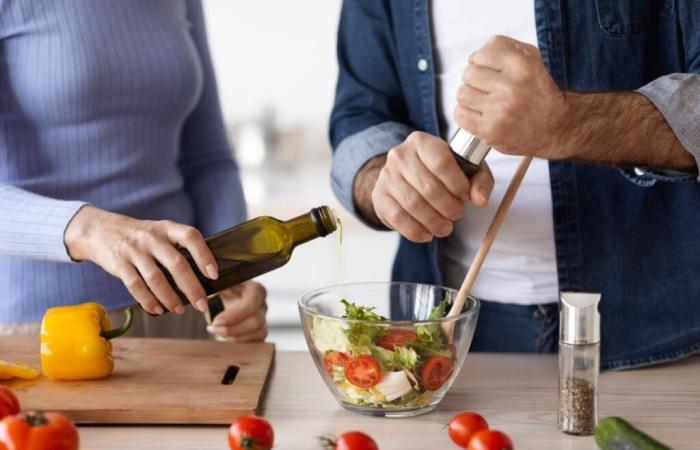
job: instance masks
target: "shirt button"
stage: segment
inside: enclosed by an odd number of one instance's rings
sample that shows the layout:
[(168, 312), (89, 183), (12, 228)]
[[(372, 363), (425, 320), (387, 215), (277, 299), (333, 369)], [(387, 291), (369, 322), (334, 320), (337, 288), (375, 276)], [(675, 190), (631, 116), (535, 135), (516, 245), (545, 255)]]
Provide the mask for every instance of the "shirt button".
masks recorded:
[(643, 169), (639, 167), (635, 167), (634, 170), (635, 175), (641, 177), (645, 175), (646, 175), (646, 170)]
[(428, 63), (426, 59), (422, 58), (418, 60), (417, 66), (419, 71), (424, 72), (428, 69)]

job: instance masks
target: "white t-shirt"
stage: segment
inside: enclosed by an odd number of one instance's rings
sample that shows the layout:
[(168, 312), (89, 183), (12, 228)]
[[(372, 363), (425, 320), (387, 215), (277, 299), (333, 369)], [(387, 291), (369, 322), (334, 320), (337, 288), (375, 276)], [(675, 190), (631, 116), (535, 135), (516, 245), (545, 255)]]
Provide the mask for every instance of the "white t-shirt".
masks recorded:
[[(534, 159), (484, 264), (472, 292), (477, 297), (484, 300), (520, 304), (538, 304), (556, 302), (558, 298), (558, 283), (555, 253), (550, 182), (547, 160)], [(436, 77), (440, 103), (439, 111), (449, 128), (443, 137), (447, 140), (454, 132), (456, 126), (452, 118), (462, 74), (469, 55), (480, 48), (492, 35), (500, 34), (533, 44), (537, 44), (533, 4), (529, 0), (495, 0), (486, 2), (471, 0), (432, 0), (431, 7), (434, 45), (436, 60)], [(495, 185), (488, 206), (480, 209), (468, 203), (464, 218), (456, 223), (453, 234), (441, 242), (439, 252), (441, 269), (447, 286), (459, 287), (503, 196), (513, 174), (521, 158), (505, 155), (492, 148), (486, 159), (494, 175)]]

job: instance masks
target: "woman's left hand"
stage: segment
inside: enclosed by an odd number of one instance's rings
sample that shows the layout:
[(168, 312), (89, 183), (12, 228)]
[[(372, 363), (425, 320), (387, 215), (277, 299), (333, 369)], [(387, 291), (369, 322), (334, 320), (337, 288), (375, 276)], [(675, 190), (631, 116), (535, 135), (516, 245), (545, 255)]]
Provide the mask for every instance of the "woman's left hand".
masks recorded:
[(223, 302), (225, 309), (215, 317), (212, 324), (206, 328), (210, 333), (234, 342), (259, 342), (264, 340), (268, 334), (266, 319), (267, 306), (266, 301), (267, 292), (262, 284), (252, 281), (247, 281), (218, 293)]

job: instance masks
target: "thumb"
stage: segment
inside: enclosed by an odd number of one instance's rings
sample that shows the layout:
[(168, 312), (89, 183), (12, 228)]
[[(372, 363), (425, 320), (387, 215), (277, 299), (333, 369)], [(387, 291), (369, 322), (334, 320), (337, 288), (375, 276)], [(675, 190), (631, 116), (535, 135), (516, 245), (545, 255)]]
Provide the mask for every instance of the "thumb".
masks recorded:
[(494, 186), (494, 178), (487, 163), (484, 162), (477, 173), (471, 178), (471, 189), (470, 194), (472, 201), (476, 206), (481, 207), (485, 206), (487, 204)]

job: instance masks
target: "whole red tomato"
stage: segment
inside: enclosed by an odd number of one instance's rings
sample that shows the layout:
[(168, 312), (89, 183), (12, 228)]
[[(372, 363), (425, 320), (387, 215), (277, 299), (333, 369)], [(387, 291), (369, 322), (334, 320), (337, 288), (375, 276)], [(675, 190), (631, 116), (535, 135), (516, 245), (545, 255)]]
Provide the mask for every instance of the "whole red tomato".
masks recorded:
[(323, 448), (329, 450), (379, 450), (379, 448), (374, 440), (366, 434), (358, 431), (352, 431), (341, 434), (337, 440), (327, 437), (320, 438), (321, 442)]
[(79, 436), (76, 428), (70, 420), (60, 413), (30, 412), (6, 417), (0, 421), (0, 444), (4, 444), (8, 450), (77, 450), (79, 446)]
[(469, 442), (467, 449), (470, 450), (513, 450), (513, 444), (509, 437), (505, 434), (496, 430), (483, 430), (474, 434)]
[(241, 416), (236, 419), (229, 428), (228, 433), (228, 441), (231, 450), (270, 450), (274, 443), (274, 432), (269, 422), (262, 418), (255, 416)]
[(14, 415), (20, 413), (20, 408), (19, 403), (17, 398), (12, 391), (8, 388), (4, 386), (0, 386), (0, 420), (6, 416)]
[(472, 436), (479, 431), (488, 429), (488, 425), (485, 419), (479, 414), (471, 412), (462, 412), (453, 417), (448, 424), (448, 433), (453, 442), (460, 447), (466, 449)]

